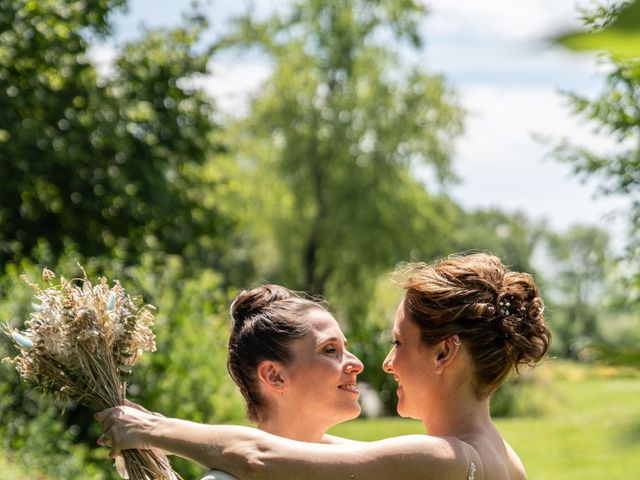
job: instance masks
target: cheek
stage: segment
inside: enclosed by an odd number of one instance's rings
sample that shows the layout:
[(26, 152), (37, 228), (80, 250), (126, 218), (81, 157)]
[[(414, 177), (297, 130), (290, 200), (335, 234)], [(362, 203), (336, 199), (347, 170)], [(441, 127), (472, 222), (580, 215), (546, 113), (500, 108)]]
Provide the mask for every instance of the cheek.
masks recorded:
[(341, 368), (337, 361), (330, 359), (320, 359), (309, 366), (304, 370), (299, 372), (296, 379), (299, 382), (306, 388), (314, 388), (311, 386), (325, 386), (329, 384), (335, 383), (336, 379), (340, 377), (341, 373)]

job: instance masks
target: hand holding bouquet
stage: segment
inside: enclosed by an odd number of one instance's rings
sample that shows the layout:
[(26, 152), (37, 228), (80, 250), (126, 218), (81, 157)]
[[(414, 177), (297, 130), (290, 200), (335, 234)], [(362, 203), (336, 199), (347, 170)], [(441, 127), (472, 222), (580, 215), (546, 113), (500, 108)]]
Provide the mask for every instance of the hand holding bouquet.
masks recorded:
[[(43, 281), (49, 286), (44, 289), (22, 277), (35, 291), (33, 310), (22, 332), (8, 325), (4, 329), (21, 352), (14, 358), (2, 360), (14, 363), (19, 374), (42, 390), (64, 401), (73, 401), (89, 408), (94, 412), (125, 404), (127, 381), (142, 352), (155, 350), (155, 338), (150, 328), (154, 319), (151, 306), (129, 296), (117, 281), (110, 288), (106, 278), (102, 277), (97, 285), (92, 285), (83, 270), (84, 278), (72, 281), (61, 278), (59, 284), (54, 284), (55, 274), (44, 268)], [(153, 451), (141, 450), (124, 450), (123, 454), (126, 471), (130, 480), (163, 479), (175, 479), (176, 475), (165, 457)]]

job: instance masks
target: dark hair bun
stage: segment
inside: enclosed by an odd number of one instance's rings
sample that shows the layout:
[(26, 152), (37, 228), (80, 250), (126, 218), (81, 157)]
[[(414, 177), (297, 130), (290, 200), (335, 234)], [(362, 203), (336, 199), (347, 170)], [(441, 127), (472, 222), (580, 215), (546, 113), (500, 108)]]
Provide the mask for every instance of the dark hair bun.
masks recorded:
[(235, 326), (243, 323), (248, 319), (253, 316), (260, 313), (271, 304), (277, 301), (287, 299), (292, 297), (292, 291), (278, 285), (268, 284), (250, 290), (246, 290), (240, 293), (233, 302), (230, 307), (230, 314), (233, 320)]
[(539, 294), (533, 279), (529, 274), (517, 272), (508, 272), (503, 279), (501, 292), (498, 297), (498, 316), (506, 339), (505, 346), (508, 354), (514, 365), (533, 364), (542, 359), (546, 353), (550, 344), (551, 336), (543, 317), (544, 303)]

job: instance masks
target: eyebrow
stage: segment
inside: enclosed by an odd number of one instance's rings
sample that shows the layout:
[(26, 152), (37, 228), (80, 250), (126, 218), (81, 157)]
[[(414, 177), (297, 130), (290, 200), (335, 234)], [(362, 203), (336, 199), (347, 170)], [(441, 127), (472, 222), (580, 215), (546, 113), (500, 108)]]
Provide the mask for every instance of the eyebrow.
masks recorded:
[(342, 339), (337, 337), (331, 337), (318, 342), (316, 346), (317, 346), (321, 345), (325, 343), (334, 342), (342, 340), (344, 343), (344, 345), (347, 345), (348, 342), (346, 338), (344, 336)]

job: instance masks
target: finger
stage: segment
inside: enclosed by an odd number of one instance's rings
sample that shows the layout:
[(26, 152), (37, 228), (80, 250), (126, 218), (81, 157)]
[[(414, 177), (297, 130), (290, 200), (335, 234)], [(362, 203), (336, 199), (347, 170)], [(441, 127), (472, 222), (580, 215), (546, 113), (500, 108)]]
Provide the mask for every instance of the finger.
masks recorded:
[(111, 446), (112, 442), (110, 435), (107, 433), (103, 433), (97, 440), (98, 445), (103, 446)]
[(153, 413), (148, 410), (144, 408), (144, 407), (129, 400), (125, 398), (124, 401), (124, 405), (142, 411), (146, 413)]
[(110, 458), (115, 460), (118, 456), (122, 455), (120, 448), (114, 445), (111, 449), (109, 456)]
[(115, 458), (115, 467), (117, 471), (121, 478), (125, 479), (129, 479), (128, 473), (125, 465), (124, 458), (121, 454)]
[(115, 415), (111, 415), (105, 419), (101, 425), (102, 427), (103, 432), (107, 432), (108, 431), (116, 424), (118, 420)]
[(94, 419), (97, 421), (101, 424), (103, 423), (105, 419), (111, 415), (113, 411), (113, 408), (108, 408), (94, 414)]

